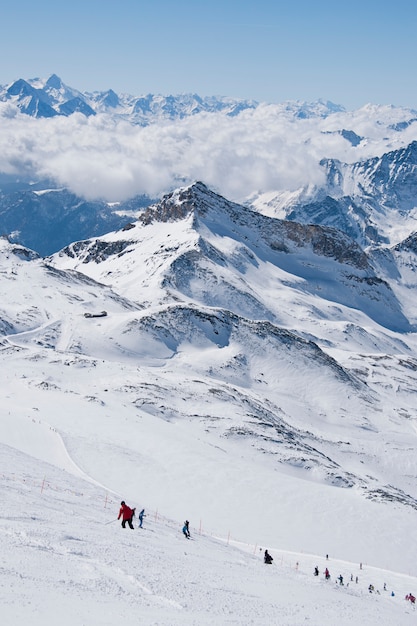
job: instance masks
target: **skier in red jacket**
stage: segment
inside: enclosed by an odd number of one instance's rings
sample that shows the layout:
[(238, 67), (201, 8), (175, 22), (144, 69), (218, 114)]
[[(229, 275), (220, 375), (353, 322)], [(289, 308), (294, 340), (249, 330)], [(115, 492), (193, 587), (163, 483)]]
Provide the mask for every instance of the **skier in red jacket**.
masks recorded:
[(135, 513), (135, 508), (131, 509), (130, 507), (126, 505), (125, 501), (121, 501), (121, 506), (117, 520), (118, 518), (119, 520), (122, 516), (122, 527), (125, 528), (126, 522), (128, 522), (130, 529), (134, 529), (132, 521), (133, 517)]

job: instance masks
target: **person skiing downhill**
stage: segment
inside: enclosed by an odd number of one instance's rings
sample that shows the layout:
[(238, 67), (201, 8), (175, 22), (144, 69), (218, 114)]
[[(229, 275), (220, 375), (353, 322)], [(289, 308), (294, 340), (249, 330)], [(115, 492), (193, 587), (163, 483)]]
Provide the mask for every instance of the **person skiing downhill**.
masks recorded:
[(139, 514), (138, 519), (139, 517), (139, 527), (142, 528), (143, 526), (143, 520), (145, 516), (145, 511), (146, 510), (142, 509)]
[(264, 563), (267, 564), (272, 564), (273, 558), (268, 552), (268, 550), (265, 550), (264, 557)]
[(122, 516), (122, 522), (121, 524), (124, 529), (126, 526), (126, 522), (128, 523), (130, 528), (134, 529), (132, 521), (133, 517), (135, 513), (135, 508), (133, 508), (133, 509), (126, 505), (125, 501), (121, 501), (121, 506), (117, 520), (118, 518), (119, 520)]
[(189, 523), (189, 522), (187, 519), (184, 523), (184, 525), (182, 531), (184, 535), (186, 538), (190, 538)]

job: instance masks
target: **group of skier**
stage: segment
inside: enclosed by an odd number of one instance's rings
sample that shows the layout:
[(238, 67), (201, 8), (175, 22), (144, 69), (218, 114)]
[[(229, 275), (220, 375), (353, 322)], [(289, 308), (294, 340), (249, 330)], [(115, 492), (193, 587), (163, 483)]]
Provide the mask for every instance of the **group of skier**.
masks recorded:
[[(121, 524), (124, 529), (127, 523), (131, 529), (134, 529), (133, 523), (133, 519), (135, 515), (136, 508), (132, 508), (127, 505), (124, 500), (120, 502), (121, 504), (117, 520), (123, 519), (122, 520)], [(189, 522), (190, 521), (186, 520), (182, 529), (184, 536), (189, 539), (191, 538), (189, 527)], [(143, 521), (145, 516), (145, 509), (142, 509), (138, 515), (139, 523), (139, 528), (143, 528)]]
[[(134, 529), (133, 522), (133, 518), (135, 515), (136, 508), (131, 508), (122, 500), (119, 512), (118, 519), (122, 518), (121, 526), (125, 528), (127, 522), (131, 529)], [(187, 520), (183, 524), (182, 532), (187, 539), (190, 539), (189, 521)], [(264, 564), (272, 564), (273, 558), (269, 553), (267, 549), (265, 549), (264, 556)], [(143, 522), (145, 515), (145, 509), (142, 509), (138, 515), (139, 523), (139, 528), (143, 528)], [(412, 593), (406, 595), (405, 599), (415, 605), (416, 598)], [(330, 573), (327, 566), (323, 572), (326, 580), (330, 580)], [(317, 565), (314, 569), (314, 576), (319, 576), (319, 569)], [(344, 584), (342, 574), (338, 578), (340, 586)], [(369, 591), (371, 594), (374, 590), (374, 585), (369, 585)], [(358, 577), (356, 576), (355, 582), (358, 583)], [(384, 582), (384, 590), (386, 590), (386, 585)], [(353, 581), (353, 575), (351, 575), (351, 581)], [(362, 569), (362, 562), (360, 565), (360, 569)], [(328, 555), (326, 555), (326, 560), (328, 560)], [(390, 595), (394, 595), (393, 591)]]
[[(126, 505), (125, 501), (121, 501), (121, 506), (119, 511), (118, 520), (122, 518), (121, 526), (125, 528), (127, 522), (131, 529), (134, 529), (133, 522), (133, 517), (135, 516), (136, 508), (131, 508), (127, 505)], [(139, 527), (143, 529), (143, 520), (145, 516), (145, 511), (146, 510), (142, 509), (138, 516), (139, 520)]]
[[(265, 550), (264, 557), (264, 564), (271, 564), (273, 561), (273, 557), (269, 554), (268, 550)], [(410, 593), (405, 596), (405, 599), (415, 605), (416, 600), (415, 596)], [(323, 573), (326, 580), (329, 580), (331, 576), (328, 567), (326, 567)], [(341, 573), (337, 579), (339, 585), (344, 586), (344, 579)], [(373, 593), (375, 590), (374, 586), (371, 583), (368, 588), (369, 593)], [(319, 570), (318, 566), (315, 566), (314, 571), (314, 576), (319, 576)], [(350, 575), (350, 581), (353, 582), (354, 580), (353, 574)], [(383, 586), (384, 591), (388, 590), (385, 582)], [(359, 580), (357, 575), (354, 582), (357, 584)], [(392, 590), (391, 595), (393, 596), (395, 595)], [(360, 565), (360, 569), (362, 569), (362, 562)], [(328, 555), (326, 555), (326, 559), (328, 560)], [(346, 584), (349, 586), (349, 583)], [(376, 592), (379, 594), (379, 591)]]

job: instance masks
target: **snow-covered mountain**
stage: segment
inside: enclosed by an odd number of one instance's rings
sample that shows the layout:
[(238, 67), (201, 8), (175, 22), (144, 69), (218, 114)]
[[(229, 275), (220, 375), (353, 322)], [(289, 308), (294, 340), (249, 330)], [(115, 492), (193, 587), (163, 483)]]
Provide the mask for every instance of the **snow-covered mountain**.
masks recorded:
[(416, 229), (417, 209), (417, 140), (404, 147), (366, 160), (348, 164), (331, 159), (323, 160), (321, 164), (326, 174), (325, 184), (320, 187), (303, 189), (289, 197), (284, 194), (270, 194), (256, 198), (253, 202), (253, 206), (267, 214), (299, 222), (333, 226), (347, 233), (362, 245), (397, 244)]
[[(66, 608), (63, 623), (87, 623), (92, 610), (103, 624), (131, 617), (132, 607), (146, 624), (266, 623), (289, 624), (408, 624), (416, 617), (403, 595), (416, 591), (417, 487), (417, 345), (416, 341), (415, 118), (412, 111), (357, 112), (351, 116), (330, 104), (243, 107), (241, 111), (196, 112), (196, 103), (148, 99), (146, 124), (136, 135), (123, 98), (112, 92), (85, 100), (95, 116), (73, 102), (85, 98), (53, 76), (47, 81), (25, 81), (43, 96), (21, 84), (3, 97), (0, 120), (20, 145), (18, 166), (13, 147), (4, 149), (1, 204), (2, 227), (7, 236), (0, 239), (0, 329), (2, 497), (6, 507), (0, 522), (3, 588), (0, 598), (14, 624), (55, 622), (57, 605)], [(256, 120), (267, 137), (277, 116), (288, 134), (302, 130), (302, 146), (319, 165), (320, 175), (300, 186), (296, 181), (231, 200), (201, 182), (188, 183), (192, 171), (181, 153), (189, 146), (210, 180), (216, 161), (211, 114), (223, 134), (231, 127), (238, 162), (222, 151), (220, 162), (239, 190), (240, 163), (253, 169), (252, 144), (239, 143), (239, 131)], [(115, 144), (125, 147), (135, 175), (143, 181), (156, 165), (162, 170), (175, 152), (176, 166), (151, 189), (171, 188), (173, 179), (187, 182), (151, 202), (149, 195), (118, 202), (83, 198), (68, 185), (68, 167), (74, 178), (101, 191), (106, 177), (128, 186), (135, 177), (111, 152)], [(121, 498), (149, 512), (143, 542), (114, 524)], [(50, 156), (50, 146), (65, 125), (76, 139)], [(202, 127), (213, 161), (195, 150), (193, 131)], [(269, 547), (281, 569), (265, 570), (259, 549)], [(90, 157), (96, 131), (108, 133), (100, 145), (103, 165)], [(190, 518), (195, 541), (185, 548), (180, 524)], [(48, 137), (37, 153), (30, 128)], [(328, 563), (333, 577), (327, 588), (321, 573)], [(290, 153), (294, 170), (302, 164), (296, 150)], [(134, 146), (143, 142), (147, 149), (139, 160)], [(108, 111), (113, 108), (123, 116), (116, 123)], [(275, 149), (270, 154), (274, 169), (279, 166)], [(340, 573), (351, 586), (334, 583)], [(320, 566), (320, 579), (311, 576), (315, 564)], [(368, 593), (368, 584), (376, 585), (379, 594)], [(285, 147), (275, 135), (283, 161)], [(151, 159), (162, 146), (163, 158)], [(48, 562), (57, 576), (46, 575)], [(55, 113), (43, 117), (47, 104)], [(19, 135), (23, 117), (28, 124)]]
[[(73, 462), (91, 477), (120, 494), (120, 475), (127, 493), (134, 495), (139, 486), (143, 499), (156, 509), (162, 503), (168, 515), (181, 516), (184, 509), (225, 533), (231, 523), (244, 540), (252, 534), (253, 520), (245, 511), (263, 511), (256, 527), (263, 543), (276, 541), (278, 509), (285, 520), (297, 509), (302, 515), (296, 524), (284, 528), (278, 523), (280, 539), (289, 550), (302, 548), (313, 553), (335, 550), (342, 553), (348, 527), (351, 558), (384, 564), (388, 528), (404, 523), (411, 535), (396, 539), (397, 552), (388, 556), (393, 567), (404, 571), (413, 565), (416, 555), (405, 547), (414, 535), (417, 510), (415, 402), (416, 354), (414, 323), (390, 281), (351, 238), (331, 228), (297, 224), (267, 217), (222, 198), (200, 183), (175, 191), (144, 211), (139, 220), (119, 231), (73, 244), (44, 260), (3, 239), (2, 246), (3, 407), (8, 416), (3, 429), (3, 440), (31, 454), (31, 447), (11, 437), (14, 422), (24, 426), (27, 416), (45, 414), (51, 427), (57, 429)], [(43, 460), (67, 467), (68, 463), (52, 452)], [(215, 469), (219, 462), (224, 469), (219, 475)], [(61, 408), (51, 414), (51, 404)]]
[(19, 79), (2, 90), (1, 99), (4, 101), (10, 101), (16, 104), (23, 113), (39, 118), (48, 118), (57, 115), (69, 115), (75, 112), (79, 112), (87, 116), (95, 114), (94, 110), (90, 107), (81, 93), (64, 85), (59, 77), (54, 74), (45, 81), (34, 79), (27, 81), (23, 79)]
[(184, 94), (166, 96), (150, 94), (138, 96), (126, 94), (117, 94), (111, 89), (104, 92), (81, 92), (65, 85), (57, 75), (53, 74), (47, 79), (36, 78), (27, 80), (20, 78), (10, 85), (0, 87), (0, 101), (12, 103), (23, 113), (38, 118), (48, 118), (58, 116), (68, 116), (78, 112), (88, 117), (101, 113), (107, 113), (122, 119), (127, 119), (132, 123), (144, 125), (163, 119), (178, 119), (203, 112), (225, 112), (228, 116), (233, 116), (246, 109), (256, 108), (256, 101), (242, 100), (225, 97), (201, 97), (196, 94)]
[[(263, 216), (245, 207), (230, 202), (211, 191), (202, 182), (167, 196), (160, 203), (147, 209), (140, 217), (137, 225), (98, 239), (72, 244), (58, 255), (66, 267), (90, 274), (99, 281), (105, 281), (109, 274), (112, 282), (121, 280), (120, 288), (125, 289), (124, 281), (128, 281), (128, 288), (131, 296), (132, 271), (139, 272), (135, 294), (136, 298), (143, 297), (143, 283), (149, 283), (149, 256), (158, 268), (163, 249), (163, 266), (168, 260), (174, 272), (163, 278), (153, 270), (152, 293), (163, 285), (163, 300), (167, 288), (207, 306), (223, 307), (252, 318), (272, 320), (287, 323), (287, 319), (276, 311), (274, 305), (263, 300), (263, 291), (257, 287), (260, 281), (258, 268), (268, 261), (293, 277), (288, 283), (303, 284), (303, 291), (343, 305), (354, 306), (387, 327), (404, 331), (412, 329), (401, 311), (401, 307), (386, 281), (376, 275), (366, 254), (352, 239), (335, 229), (299, 224)], [(184, 245), (173, 244), (170, 235), (171, 223), (178, 220), (186, 229)], [(162, 243), (158, 237), (157, 247), (149, 249), (149, 233), (156, 227), (159, 231), (164, 227), (166, 239)], [(114, 268), (114, 262), (122, 254), (130, 269), (126, 272), (126, 266)], [(136, 254), (138, 245), (143, 247), (146, 239), (147, 243), (144, 254)], [(251, 281), (242, 279), (250, 270), (253, 277)], [(223, 251), (222, 242), (228, 242)]]
[(53, 182), (41, 181), (34, 183), (10, 181), (6, 178), (0, 185), (0, 232), (8, 235), (10, 239), (32, 249), (45, 256), (54, 252), (74, 241), (93, 236), (98, 236), (123, 227), (132, 219), (134, 219), (153, 201), (146, 196), (138, 196), (124, 202), (110, 203), (100, 200), (87, 200), (63, 188), (56, 188)]

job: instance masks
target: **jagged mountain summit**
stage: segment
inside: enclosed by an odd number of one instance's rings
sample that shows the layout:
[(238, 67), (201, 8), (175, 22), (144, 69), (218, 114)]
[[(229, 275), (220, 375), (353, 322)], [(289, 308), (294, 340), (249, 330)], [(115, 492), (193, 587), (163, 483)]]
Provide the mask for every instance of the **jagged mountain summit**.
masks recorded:
[(28, 115), (39, 118), (44, 118), (53, 117), (57, 115), (69, 115), (76, 112), (79, 112), (87, 116), (96, 114), (95, 112), (88, 104), (82, 94), (64, 85), (59, 77), (54, 74), (49, 77), (44, 84), (37, 79), (27, 81), (23, 79), (19, 79), (6, 88), (2, 94), (1, 99), (5, 101), (11, 101), (15, 103), (22, 112)]
[(184, 94), (164, 96), (151, 94), (136, 96), (125, 94), (117, 94), (111, 89), (104, 92), (89, 92), (83, 93), (66, 85), (55, 73), (47, 79), (36, 78), (27, 80), (20, 78), (8, 86), (0, 87), (0, 101), (12, 103), (23, 113), (38, 118), (49, 118), (57, 116), (68, 116), (74, 113), (81, 113), (87, 117), (102, 113), (107, 113), (130, 121), (137, 124), (145, 125), (153, 121), (164, 119), (178, 119), (203, 112), (223, 112), (232, 117), (247, 109), (255, 109), (258, 103), (250, 100), (241, 100), (225, 97), (201, 97), (196, 94)]
[[(74, 113), (80, 113), (88, 117), (103, 113), (128, 120), (136, 124), (145, 125), (166, 119), (180, 119), (201, 113), (212, 113), (221, 112), (230, 117), (234, 117), (247, 110), (254, 110), (261, 104), (256, 101), (222, 96), (201, 96), (192, 93), (172, 95), (150, 94), (136, 96), (124, 93), (118, 94), (112, 89), (104, 91), (90, 91), (82, 92), (65, 84), (59, 76), (53, 74), (48, 78), (18, 79), (9, 85), (0, 86), (0, 101), (12, 103), (23, 113), (38, 118), (49, 118), (59, 116), (68, 116)], [(313, 103), (294, 101), (283, 102), (279, 107), (283, 115), (301, 120), (316, 117), (322, 118), (345, 111), (343, 106), (320, 99)], [(352, 130), (340, 129), (339, 133), (354, 145), (362, 140)]]

